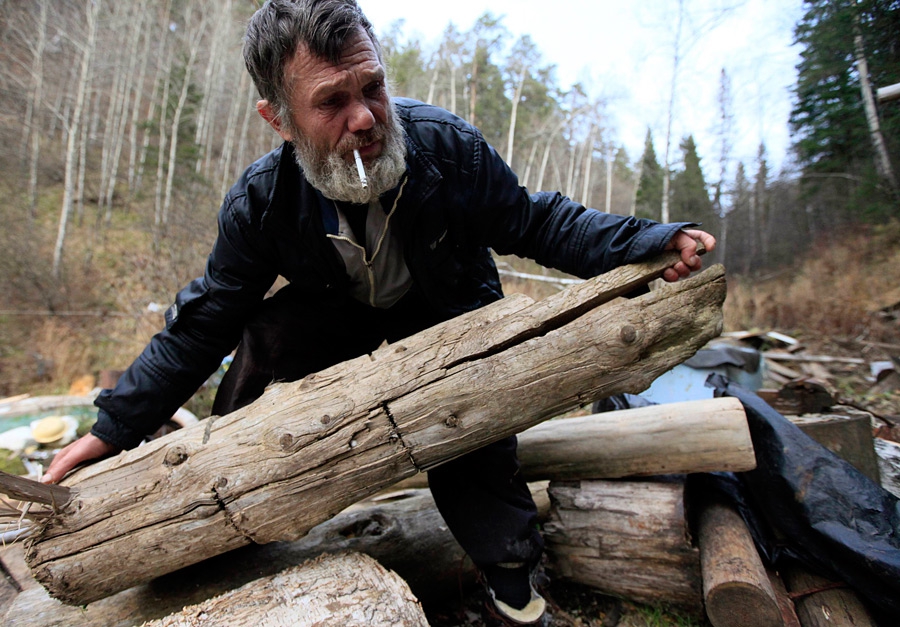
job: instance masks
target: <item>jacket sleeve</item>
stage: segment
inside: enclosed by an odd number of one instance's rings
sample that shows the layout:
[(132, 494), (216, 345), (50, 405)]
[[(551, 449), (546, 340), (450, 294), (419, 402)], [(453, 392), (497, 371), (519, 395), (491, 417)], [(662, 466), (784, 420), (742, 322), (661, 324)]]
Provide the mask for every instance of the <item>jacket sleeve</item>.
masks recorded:
[(266, 248), (258, 234), (237, 210), (234, 197), (229, 195), (219, 214), (218, 235), (208, 259), (204, 276), (193, 281), (178, 293), (172, 306), (167, 310), (165, 328), (154, 336), (143, 351), (122, 376), (114, 389), (102, 391), (95, 403), (99, 408), (98, 419), (92, 430), (93, 435), (120, 448), (132, 448), (138, 445), (144, 436), (154, 433), (201, 385), (238, 343), (246, 319), (275, 280), (274, 264), (265, 255)]
[(476, 160), (479, 164), (468, 205), (486, 244), (501, 254), (513, 254), (533, 259), (542, 265), (558, 269), (582, 278), (590, 278), (626, 264), (641, 260), (663, 250), (677, 231), (694, 223), (678, 223), (662, 224), (649, 220), (610, 214), (587, 208), (559, 193), (541, 192), (530, 194), (519, 184), (516, 176), (493, 148), (488, 145), (479, 134), (475, 144)]

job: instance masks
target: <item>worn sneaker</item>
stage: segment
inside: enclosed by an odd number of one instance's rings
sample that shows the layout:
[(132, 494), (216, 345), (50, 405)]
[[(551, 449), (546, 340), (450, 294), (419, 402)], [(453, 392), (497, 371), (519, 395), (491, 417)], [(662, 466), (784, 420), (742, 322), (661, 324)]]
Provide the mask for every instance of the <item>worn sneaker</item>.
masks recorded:
[(524, 562), (515, 562), (511, 563), (500, 563), (482, 568), (488, 593), (493, 601), (496, 610), (505, 618), (515, 623), (524, 625), (537, 624), (542, 620), (546, 609), (546, 602), (534, 587), (534, 574)]

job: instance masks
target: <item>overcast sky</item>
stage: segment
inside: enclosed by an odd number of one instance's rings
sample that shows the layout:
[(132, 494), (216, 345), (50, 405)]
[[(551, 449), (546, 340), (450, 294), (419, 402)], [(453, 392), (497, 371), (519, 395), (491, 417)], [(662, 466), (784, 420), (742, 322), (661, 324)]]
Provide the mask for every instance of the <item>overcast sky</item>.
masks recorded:
[[(420, 39), (428, 50), (435, 48), (446, 25), (451, 22), (462, 32), (469, 30), (477, 18), (487, 11), (504, 18), (503, 23), (514, 37), (528, 33), (543, 54), (545, 62), (557, 65), (559, 85), (566, 87), (581, 81), (593, 95), (605, 98), (615, 141), (627, 148), (632, 161), (640, 157), (647, 128), (652, 130), (658, 157), (662, 160), (671, 80), (678, 2), (674, 0), (454, 0), (442, 4), (417, 0), (357, 0), (380, 34), (394, 21), (404, 19), (406, 36)], [(734, 115), (733, 158), (743, 160), (752, 173), (759, 142), (765, 142), (772, 169), (781, 168), (790, 145), (787, 124), (799, 51), (793, 43), (793, 27), (802, 14), (802, 0), (684, 0), (686, 18), (682, 30), (682, 51), (673, 126), (674, 159), (678, 157), (677, 145), (683, 135), (694, 134), (708, 182), (718, 175), (718, 142), (713, 135), (719, 114), (718, 99), (720, 70), (724, 67), (731, 78)]]

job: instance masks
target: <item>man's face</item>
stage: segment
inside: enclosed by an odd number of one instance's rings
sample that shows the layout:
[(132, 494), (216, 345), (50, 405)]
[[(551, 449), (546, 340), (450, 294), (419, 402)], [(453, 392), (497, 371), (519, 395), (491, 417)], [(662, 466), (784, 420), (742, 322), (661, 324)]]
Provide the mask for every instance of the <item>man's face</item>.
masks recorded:
[[(258, 104), (259, 111), (283, 138), (294, 143), (297, 160), (311, 184), (330, 198), (351, 202), (366, 203), (394, 187), (405, 170), (405, 143), (402, 130), (392, 108), (386, 83), (385, 70), (369, 37), (361, 30), (350, 39), (339, 62), (335, 64), (311, 54), (305, 46), (301, 46), (285, 67), (285, 83), (288, 87), (288, 104), (292, 116), (285, 124), (270, 118), (272, 112), (265, 100)], [(358, 150), (365, 164), (369, 181), (368, 189), (363, 189), (357, 174), (353, 153), (353, 149)]]

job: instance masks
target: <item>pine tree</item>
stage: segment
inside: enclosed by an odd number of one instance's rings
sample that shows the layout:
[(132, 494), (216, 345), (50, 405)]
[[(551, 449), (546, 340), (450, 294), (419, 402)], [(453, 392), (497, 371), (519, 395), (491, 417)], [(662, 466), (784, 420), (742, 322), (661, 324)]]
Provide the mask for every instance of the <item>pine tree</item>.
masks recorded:
[(746, 175), (744, 164), (739, 162), (737, 166), (732, 190), (730, 207), (724, 219), (727, 225), (727, 247), (724, 260), (726, 268), (731, 271), (746, 274), (751, 270), (753, 261), (751, 253), (751, 240), (752, 232), (750, 216), (750, 210), (752, 199), (751, 184)]
[(694, 140), (691, 135), (682, 140), (680, 145), (683, 155), (683, 169), (677, 172), (673, 176), (671, 188), (672, 192), (670, 204), (671, 208), (671, 222), (677, 222), (689, 221), (702, 223), (703, 229), (715, 235), (719, 234), (718, 218), (711, 202)]
[[(900, 82), (900, 48), (897, 44), (897, 34), (900, 30), (900, 4), (895, 0), (806, 0), (806, 14), (794, 29), (797, 43), (803, 46), (795, 91), (796, 100), (790, 121), (796, 139), (794, 147), (806, 180), (814, 188), (821, 188), (825, 204), (857, 208), (878, 194), (878, 187), (884, 187), (884, 181), (879, 181), (875, 164), (876, 155), (864, 109), (855, 41), (857, 34), (861, 37), (871, 83), (875, 88)], [(881, 129), (896, 172), (898, 164), (897, 155), (900, 150), (900, 106), (883, 106), (880, 112)], [(837, 209), (833, 207), (830, 212), (820, 216), (824, 220), (834, 220)], [(888, 203), (896, 216), (896, 203)]]
[(645, 141), (644, 150), (639, 170), (640, 177), (635, 198), (635, 216), (639, 218), (645, 218), (660, 220), (661, 204), (662, 204), (663, 174), (662, 169), (657, 159), (653, 144), (652, 132), (648, 129)]

